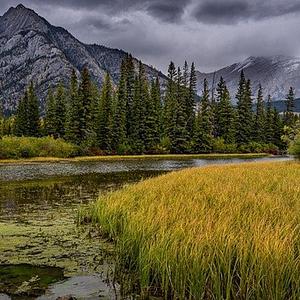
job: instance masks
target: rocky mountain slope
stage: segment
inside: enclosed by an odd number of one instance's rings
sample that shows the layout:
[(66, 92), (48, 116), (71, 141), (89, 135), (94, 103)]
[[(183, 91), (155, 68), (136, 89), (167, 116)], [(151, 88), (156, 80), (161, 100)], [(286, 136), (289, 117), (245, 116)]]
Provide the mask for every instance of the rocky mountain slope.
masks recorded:
[[(241, 70), (243, 69), (247, 78), (251, 79), (252, 82), (253, 94), (255, 94), (258, 88), (259, 83), (261, 83), (264, 89), (265, 97), (269, 94), (271, 95), (273, 100), (280, 100), (284, 99), (290, 86), (294, 87), (296, 92), (296, 96), (300, 96), (300, 58), (280, 56), (275, 56), (271, 57), (250, 57), (243, 61), (221, 69), (211, 73), (205, 73), (197, 72), (198, 87), (199, 91), (202, 89), (204, 77), (208, 79), (210, 87), (217, 86), (216, 85), (222, 75), (227, 84), (233, 101), (236, 101), (235, 97), (238, 85)], [(213, 83), (215, 77), (215, 85)]]
[[(88, 45), (80, 42), (67, 31), (60, 27), (56, 27), (52, 25), (33, 11), (21, 5), (19, 5), (15, 8), (10, 8), (0, 19), (0, 100), (2, 99), (6, 113), (16, 108), (17, 103), (31, 79), (37, 84), (37, 92), (41, 99), (41, 106), (43, 107), (46, 92), (49, 86), (57, 84), (60, 80), (67, 81), (73, 68), (79, 73), (85, 66), (89, 69), (94, 80), (101, 86), (106, 70), (110, 73), (116, 83), (119, 77), (119, 70), (122, 59), (126, 56), (126, 52), (116, 49), (112, 49), (98, 45)], [(158, 75), (164, 82), (165, 76), (153, 68), (145, 65), (146, 71), (149, 77), (154, 77)]]

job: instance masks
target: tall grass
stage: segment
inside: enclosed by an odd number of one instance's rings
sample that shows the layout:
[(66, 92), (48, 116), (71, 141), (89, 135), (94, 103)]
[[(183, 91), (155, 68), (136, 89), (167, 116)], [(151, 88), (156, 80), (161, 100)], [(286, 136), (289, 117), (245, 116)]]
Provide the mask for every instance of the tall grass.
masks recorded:
[(158, 290), (167, 298), (182, 299), (299, 299), (300, 295), (300, 179), (300, 165), (295, 162), (283, 163), (250, 163), (238, 165), (212, 166), (200, 169), (190, 169), (172, 173), (129, 186), (100, 198), (85, 215), (92, 218), (98, 224), (103, 232), (115, 241), (120, 266), (137, 274), (142, 292)]
[(51, 137), (36, 138), (32, 137), (12, 137), (4, 136), (0, 141), (0, 159), (17, 159), (21, 158), (42, 157), (71, 157), (76, 155), (78, 151), (78, 147), (59, 139), (55, 139)]

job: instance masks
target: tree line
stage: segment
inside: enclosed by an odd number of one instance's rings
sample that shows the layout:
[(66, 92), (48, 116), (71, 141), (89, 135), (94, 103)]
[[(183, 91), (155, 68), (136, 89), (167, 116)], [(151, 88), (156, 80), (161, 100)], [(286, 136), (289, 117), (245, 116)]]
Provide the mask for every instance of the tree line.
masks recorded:
[(265, 102), (263, 95), (263, 88), (259, 86), (255, 102), (252, 93), (251, 83), (242, 70), (236, 96), (236, 105), (232, 105), (232, 100), (225, 82), (221, 76), (215, 91), (210, 91), (207, 79), (204, 80), (202, 94), (199, 101), (196, 91), (196, 75), (194, 63), (189, 67), (186, 61), (182, 69), (171, 62), (168, 69), (168, 76), (163, 90), (158, 78), (148, 78), (142, 63), (136, 64), (130, 54), (122, 61), (119, 81), (116, 87), (112, 81), (110, 75), (106, 74), (101, 90), (93, 82), (87, 68), (83, 69), (79, 79), (73, 70), (67, 87), (62, 83), (54, 88), (49, 89), (44, 113), (42, 117), (39, 110), (39, 101), (32, 82), (20, 101), (15, 115), (7, 122), (2, 118), (2, 134), (12, 134), (18, 136), (50, 136), (60, 138), (94, 152), (139, 154), (144, 153), (200, 153), (215, 152), (256, 151), (267, 149), (284, 149), (286, 145), (281, 138), (285, 124), (291, 127), (297, 118), (294, 114), (294, 89), (290, 88), (286, 101), (286, 111), (282, 117), (273, 107), (270, 95)]

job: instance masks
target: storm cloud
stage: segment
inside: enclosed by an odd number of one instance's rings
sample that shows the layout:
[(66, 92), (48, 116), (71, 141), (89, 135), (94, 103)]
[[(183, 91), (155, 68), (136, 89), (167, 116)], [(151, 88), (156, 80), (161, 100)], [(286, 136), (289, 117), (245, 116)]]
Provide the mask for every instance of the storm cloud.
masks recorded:
[(80, 40), (87, 43), (98, 43), (109, 47), (123, 49), (165, 72), (170, 59), (181, 65), (186, 59), (190, 62), (194, 61), (200, 71), (211, 71), (243, 59), (249, 56), (260, 56), (279, 55), (300, 56), (300, 41), (299, 37), (300, 17), (300, 5), (299, 0), (169, 0), (49, 0), (1, 0), (0, 7), (0, 14), (4, 13), (10, 6), (16, 6), (21, 1), (25, 6), (33, 9), (51, 23), (55, 25), (64, 27)]

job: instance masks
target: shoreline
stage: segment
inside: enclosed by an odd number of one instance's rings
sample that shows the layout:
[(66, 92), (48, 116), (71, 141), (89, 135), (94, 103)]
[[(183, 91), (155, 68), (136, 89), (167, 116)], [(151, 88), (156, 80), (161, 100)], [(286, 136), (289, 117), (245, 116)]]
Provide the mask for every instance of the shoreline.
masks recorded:
[(0, 165), (13, 164), (22, 164), (45, 163), (54, 163), (77, 162), (89, 162), (98, 161), (131, 160), (137, 160), (148, 159), (161, 160), (168, 159), (172, 160), (181, 159), (228, 159), (247, 159), (269, 157), (276, 157), (276, 155), (272, 155), (267, 153), (247, 153), (243, 154), (239, 153), (229, 154), (220, 154), (217, 153), (213, 154), (167, 154), (145, 155), (119, 155), (97, 156), (80, 156), (72, 158), (45, 157), (22, 158), (18, 159), (0, 159)]

